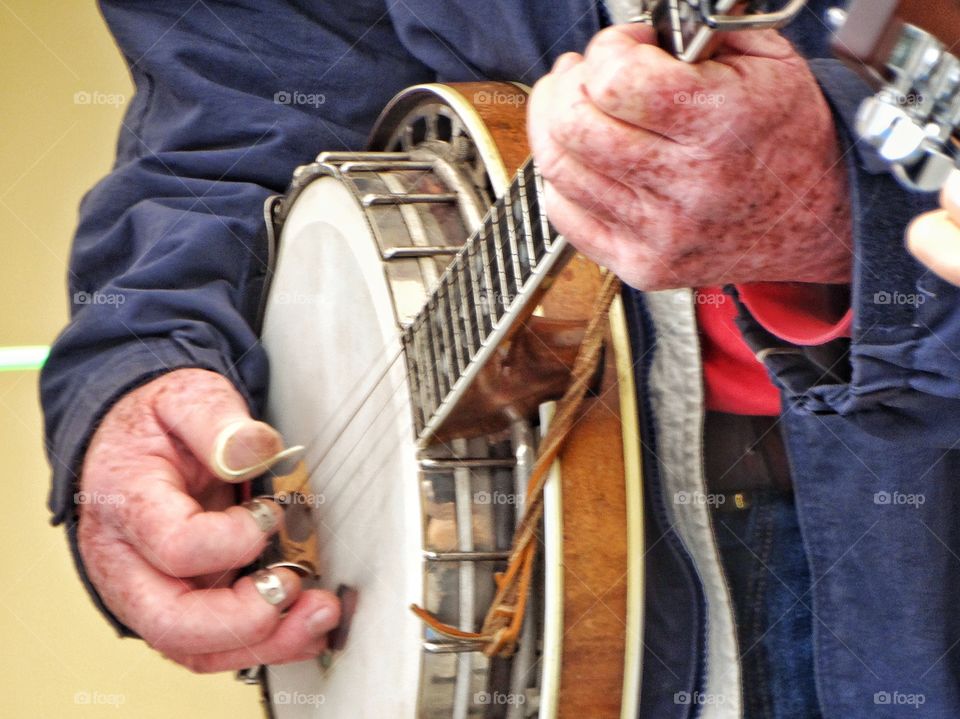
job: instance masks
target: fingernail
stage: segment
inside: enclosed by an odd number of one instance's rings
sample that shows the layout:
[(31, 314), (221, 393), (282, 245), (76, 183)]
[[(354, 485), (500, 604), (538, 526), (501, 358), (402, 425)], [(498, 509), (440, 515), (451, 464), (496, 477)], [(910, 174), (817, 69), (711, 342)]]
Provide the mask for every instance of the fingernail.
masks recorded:
[(284, 450), (282, 438), (275, 430), (265, 423), (247, 419), (235, 422), (225, 427), (217, 437), (212, 464), (214, 470), (221, 479), (234, 482), (251, 478), (265, 471), (276, 464), (302, 452), (303, 447), (294, 447)]
[(256, 523), (261, 532), (268, 535), (279, 523), (279, 517), (277, 512), (272, 509), (270, 505), (259, 499), (255, 498), (240, 505), (249, 512)]
[(307, 624), (308, 631), (315, 636), (321, 636), (326, 634), (336, 626), (338, 619), (338, 613), (335, 607), (325, 605), (320, 608), (308, 619)]
[(569, 52), (564, 54), (557, 58), (551, 72), (558, 73), (562, 73), (579, 62), (580, 58), (576, 53)]

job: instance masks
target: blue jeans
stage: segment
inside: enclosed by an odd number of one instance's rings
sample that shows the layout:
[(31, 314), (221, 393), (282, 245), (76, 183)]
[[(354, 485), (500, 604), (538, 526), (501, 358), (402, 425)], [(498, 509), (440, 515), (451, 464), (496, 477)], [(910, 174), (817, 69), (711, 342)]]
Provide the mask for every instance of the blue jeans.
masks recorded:
[(714, 512), (714, 521), (721, 557), (729, 582), (735, 610), (743, 671), (744, 719), (820, 719), (814, 676), (810, 576), (792, 496), (773, 491), (751, 493), (752, 504), (746, 509)]

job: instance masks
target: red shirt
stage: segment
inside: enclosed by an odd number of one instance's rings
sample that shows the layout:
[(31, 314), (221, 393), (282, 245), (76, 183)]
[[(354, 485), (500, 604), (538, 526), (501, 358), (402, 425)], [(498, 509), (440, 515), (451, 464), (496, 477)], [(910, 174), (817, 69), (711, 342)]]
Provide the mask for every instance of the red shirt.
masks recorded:
[[(696, 290), (696, 314), (700, 333), (706, 403), (707, 409), (737, 414), (773, 416), (780, 413), (780, 397), (765, 368), (746, 344), (734, 322), (737, 310), (734, 300), (719, 287), (707, 287)], [(811, 346), (849, 335), (852, 322), (852, 312), (840, 288), (798, 283), (757, 283), (738, 287), (741, 300), (757, 321), (771, 333), (791, 343)]]

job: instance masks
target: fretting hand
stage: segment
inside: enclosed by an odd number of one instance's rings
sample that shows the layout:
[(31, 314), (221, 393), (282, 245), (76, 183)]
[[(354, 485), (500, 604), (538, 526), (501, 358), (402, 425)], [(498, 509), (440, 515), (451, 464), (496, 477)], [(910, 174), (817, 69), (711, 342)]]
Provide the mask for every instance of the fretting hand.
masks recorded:
[(553, 223), (577, 248), (636, 287), (647, 290), (757, 281), (848, 282), (851, 274), (851, 225), (846, 175), (831, 112), (806, 62), (783, 37), (772, 31), (729, 34), (714, 59), (693, 65), (682, 63), (654, 45), (654, 31), (641, 24), (609, 28), (596, 36), (582, 56), (572, 53), (561, 56), (552, 71), (535, 85), (529, 108), (529, 133), (534, 156), (546, 181), (546, 210)]

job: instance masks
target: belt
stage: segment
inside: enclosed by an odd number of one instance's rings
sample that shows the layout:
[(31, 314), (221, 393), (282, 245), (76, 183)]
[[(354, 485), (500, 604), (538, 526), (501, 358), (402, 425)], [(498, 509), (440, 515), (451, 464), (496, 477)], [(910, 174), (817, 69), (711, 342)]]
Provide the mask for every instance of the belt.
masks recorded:
[(708, 411), (705, 418), (704, 433), (704, 465), (707, 489), (711, 494), (722, 495), (734, 501), (717, 503), (718, 508), (737, 509), (749, 506), (751, 495), (757, 492), (768, 491), (792, 493), (789, 464), (778, 417), (740, 415)]

